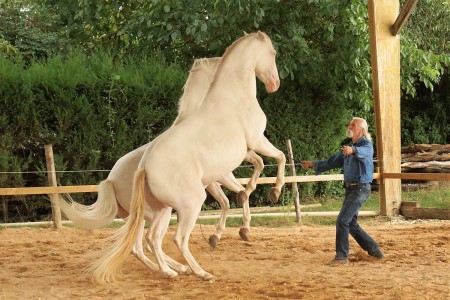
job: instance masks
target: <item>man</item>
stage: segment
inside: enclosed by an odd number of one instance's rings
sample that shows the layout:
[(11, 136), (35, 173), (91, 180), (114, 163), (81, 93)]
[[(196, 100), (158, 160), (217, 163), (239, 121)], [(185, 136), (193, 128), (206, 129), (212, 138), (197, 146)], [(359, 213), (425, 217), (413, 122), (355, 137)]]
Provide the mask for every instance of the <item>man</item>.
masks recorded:
[(341, 209), (336, 221), (336, 256), (328, 265), (348, 264), (349, 248), (349, 234), (351, 234), (358, 244), (370, 255), (377, 258), (382, 259), (384, 255), (378, 244), (361, 228), (357, 222), (358, 211), (368, 198), (371, 190), (370, 185), (373, 179), (373, 146), (369, 132), (367, 123), (364, 119), (355, 117), (348, 126), (346, 135), (353, 140), (350, 144), (342, 147), (342, 151), (331, 157), (326, 160), (312, 161), (302, 161), (302, 167), (307, 168), (313, 168), (317, 174), (336, 168), (343, 168), (344, 174), (345, 198)]

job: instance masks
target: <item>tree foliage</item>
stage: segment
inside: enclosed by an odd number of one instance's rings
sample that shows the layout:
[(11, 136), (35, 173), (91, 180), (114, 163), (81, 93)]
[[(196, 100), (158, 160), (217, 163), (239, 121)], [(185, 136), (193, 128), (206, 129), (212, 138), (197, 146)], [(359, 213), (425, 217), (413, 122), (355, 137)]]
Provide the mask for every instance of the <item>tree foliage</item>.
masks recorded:
[(31, 1), (16, 1), (8, 0), (0, 2), (0, 51), (11, 56), (20, 55), (28, 64), (33, 60), (45, 59), (53, 55), (65, 52), (71, 48), (69, 40), (65, 38), (63, 32), (60, 28), (61, 24), (59, 15), (57, 10), (52, 9), (44, 4)]

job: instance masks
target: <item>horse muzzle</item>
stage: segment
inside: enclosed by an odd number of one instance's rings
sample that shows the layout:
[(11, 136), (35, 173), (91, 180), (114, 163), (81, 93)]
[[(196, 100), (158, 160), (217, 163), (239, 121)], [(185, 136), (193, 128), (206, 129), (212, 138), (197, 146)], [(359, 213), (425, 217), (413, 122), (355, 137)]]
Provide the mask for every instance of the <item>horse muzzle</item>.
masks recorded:
[(280, 85), (280, 81), (278, 80), (274, 80), (269, 82), (265, 85), (267, 93), (272, 93), (277, 91), (278, 90)]

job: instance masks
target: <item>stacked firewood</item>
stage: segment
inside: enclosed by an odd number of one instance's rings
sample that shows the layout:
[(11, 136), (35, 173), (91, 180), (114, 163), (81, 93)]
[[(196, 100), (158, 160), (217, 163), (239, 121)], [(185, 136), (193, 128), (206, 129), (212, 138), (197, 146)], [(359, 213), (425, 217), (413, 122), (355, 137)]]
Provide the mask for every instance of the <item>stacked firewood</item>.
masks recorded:
[(413, 145), (402, 147), (401, 152), (401, 171), (405, 173), (409, 172), (418, 173), (450, 173), (450, 144), (441, 145), (439, 144), (416, 144)]

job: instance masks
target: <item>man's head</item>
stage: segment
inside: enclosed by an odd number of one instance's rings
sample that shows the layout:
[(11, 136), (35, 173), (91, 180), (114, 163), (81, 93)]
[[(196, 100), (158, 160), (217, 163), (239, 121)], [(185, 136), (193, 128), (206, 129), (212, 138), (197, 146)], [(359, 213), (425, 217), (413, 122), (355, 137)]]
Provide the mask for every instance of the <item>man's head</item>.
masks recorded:
[(368, 131), (368, 125), (365, 119), (356, 117), (354, 117), (349, 124), (347, 128), (346, 134), (348, 138), (352, 138), (353, 141), (356, 141), (360, 139), (363, 135), (369, 140), (371, 140), (371, 136)]

